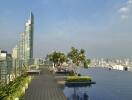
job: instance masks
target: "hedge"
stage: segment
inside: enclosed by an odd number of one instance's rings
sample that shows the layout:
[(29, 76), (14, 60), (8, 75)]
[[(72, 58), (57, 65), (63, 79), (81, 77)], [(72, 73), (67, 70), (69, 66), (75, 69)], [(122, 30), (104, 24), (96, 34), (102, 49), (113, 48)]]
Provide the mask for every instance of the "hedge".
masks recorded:
[(81, 81), (79, 82), (86, 81), (91, 81), (91, 77), (87, 76), (68, 76), (66, 79), (67, 82), (78, 82)]
[(18, 97), (19, 98), (24, 94), (23, 87), (26, 87), (24, 86), (30, 82), (30, 77), (26, 75), (21, 75), (23, 76), (18, 77), (13, 81), (9, 82), (9, 84), (1, 86), (0, 87), (0, 100), (14, 100), (14, 98)]

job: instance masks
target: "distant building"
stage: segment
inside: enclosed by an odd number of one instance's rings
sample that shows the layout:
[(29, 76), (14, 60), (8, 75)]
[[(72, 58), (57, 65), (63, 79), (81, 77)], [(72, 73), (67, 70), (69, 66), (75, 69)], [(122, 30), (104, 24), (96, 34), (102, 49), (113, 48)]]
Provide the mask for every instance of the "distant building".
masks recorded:
[(6, 82), (7, 70), (7, 64), (6, 59), (7, 51), (0, 50), (0, 83)]
[(25, 25), (24, 32), (20, 34), (20, 39), (18, 47), (18, 58), (24, 60), (28, 60), (33, 58), (33, 34), (34, 26), (33, 28), (34, 24), (34, 17), (32, 13), (31, 12), (29, 20), (25, 23)]
[(18, 46), (15, 46), (12, 51), (12, 57), (13, 59), (17, 59), (18, 57)]
[(12, 53), (13, 54), (8, 54), (7, 51), (0, 50), (0, 82), (5, 82), (7, 83), (13, 79), (12, 77), (21, 75), (24, 72), (22, 71), (27, 65), (31, 65), (33, 62), (33, 40), (34, 24), (34, 17), (32, 11), (30, 14), (30, 17), (26, 23), (25, 22), (24, 33), (23, 31), (20, 35), (20, 39), (19, 42), (15, 48), (13, 48)]
[(118, 70), (122, 70), (123, 72), (123, 70), (127, 71), (129, 69), (127, 67), (120, 65), (115, 65), (113, 66), (112, 67), (112, 68)]
[(11, 76), (12, 68), (12, 58), (11, 54), (8, 54), (7, 51), (0, 50), (0, 82), (4, 83), (8, 83), (11, 79), (12, 80)]
[(35, 58), (34, 61), (34, 65), (40, 65), (44, 64), (44, 60), (39, 58)]
[(17, 58), (17, 62), (15, 59), (14, 65), (16, 65), (20, 67), (25, 67), (23, 66), (31, 65), (33, 62), (33, 41), (34, 25), (34, 17), (32, 11), (30, 14), (30, 18), (28, 20), (25, 24), (24, 28), (24, 32), (20, 33), (20, 37), (19, 42), (17, 46), (17, 47), (14, 48), (12, 52), (13, 58)]

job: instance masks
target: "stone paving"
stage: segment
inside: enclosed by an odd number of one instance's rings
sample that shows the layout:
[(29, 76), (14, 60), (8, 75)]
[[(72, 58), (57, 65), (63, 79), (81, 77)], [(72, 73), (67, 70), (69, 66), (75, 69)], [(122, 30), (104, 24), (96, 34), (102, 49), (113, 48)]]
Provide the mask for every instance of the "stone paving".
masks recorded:
[(66, 100), (66, 98), (63, 93), (63, 89), (59, 87), (54, 77), (54, 74), (53, 76), (50, 72), (49, 73), (47, 68), (44, 68), (41, 74), (37, 76), (35, 76), (35, 77), (30, 84), (28, 89), (26, 91), (24, 98), (24, 100)]

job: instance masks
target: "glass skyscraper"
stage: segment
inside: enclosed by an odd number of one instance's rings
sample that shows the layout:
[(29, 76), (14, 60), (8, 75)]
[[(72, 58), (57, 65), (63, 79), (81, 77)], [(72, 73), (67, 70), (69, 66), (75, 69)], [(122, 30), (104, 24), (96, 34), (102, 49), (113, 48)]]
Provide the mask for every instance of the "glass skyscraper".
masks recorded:
[(33, 35), (34, 27), (33, 29), (34, 23), (34, 17), (32, 13), (31, 11), (30, 18), (26, 23), (25, 25), (24, 36), (24, 40), (25, 38), (23, 45), (24, 45), (24, 49), (23, 47), (24, 50), (23, 52), (24, 54), (24, 59), (32, 59), (33, 57)]
[(25, 24), (24, 28), (24, 32), (20, 33), (20, 38), (19, 42), (17, 46), (17, 60), (19, 61), (18, 65), (21, 69), (22, 68), (25, 66), (32, 65), (33, 59), (33, 41), (34, 27), (34, 17), (32, 11), (30, 14), (30, 17)]
[(30, 18), (28, 20), (25, 24), (24, 32), (20, 34), (20, 38), (19, 45), (18, 50), (19, 48), (18, 52), (19, 50), (18, 54), (19, 52), (18, 57), (19, 59), (24, 60), (29, 60), (33, 58), (33, 36), (34, 26), (33, 28), (34, 24), (34, 17), (32, 11), (30, 14)]

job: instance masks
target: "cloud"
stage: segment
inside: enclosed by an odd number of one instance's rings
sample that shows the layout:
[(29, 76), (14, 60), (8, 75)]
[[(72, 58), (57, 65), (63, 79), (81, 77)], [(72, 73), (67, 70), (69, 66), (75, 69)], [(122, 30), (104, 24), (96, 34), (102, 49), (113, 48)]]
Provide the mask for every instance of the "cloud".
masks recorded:
[(122, 19), (126, 19), (130, 16), (123, 14), (122, 14), (121, 17)]
[(128, 2), (128, 4), (132, 4), (132, 0), (128, 0), (127, 4)]
[(129, 8), (127, 7), (123, 7), (119, 9), (119, 13), (128, 13), (129, 12)]
[(121, 19), (128, 19), (132, 14), (132, 0), (128, 0), (126, 3), (126, 5), (118, 9), (120, 10), (118, 12), (120, 13)]

